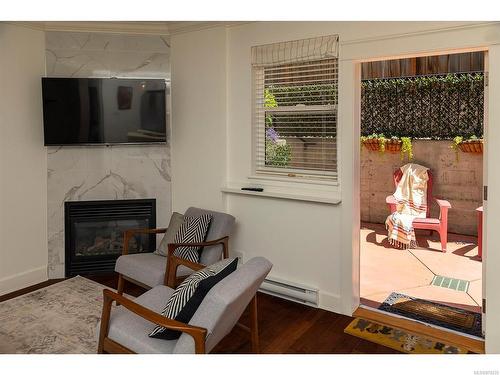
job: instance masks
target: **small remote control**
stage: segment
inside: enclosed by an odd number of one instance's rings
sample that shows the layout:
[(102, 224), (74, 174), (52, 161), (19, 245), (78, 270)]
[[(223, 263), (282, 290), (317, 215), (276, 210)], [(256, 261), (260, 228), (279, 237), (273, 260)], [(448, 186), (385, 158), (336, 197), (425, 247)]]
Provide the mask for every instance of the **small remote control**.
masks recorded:
[(263, 192), (264, 189), (263, 188), (253, 187), (243, 187), (245, 188), (241, 188), (241, 190), (250, 191), (259, 192)]

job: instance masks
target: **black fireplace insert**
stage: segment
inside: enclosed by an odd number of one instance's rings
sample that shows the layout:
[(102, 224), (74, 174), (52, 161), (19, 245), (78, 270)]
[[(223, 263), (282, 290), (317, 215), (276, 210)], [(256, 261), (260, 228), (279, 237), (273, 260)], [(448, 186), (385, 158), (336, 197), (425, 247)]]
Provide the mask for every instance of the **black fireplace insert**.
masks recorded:
[[(94, 274), (112, 272), (117, 258), (122, 254), (124, 231), (128, 229), (143, 228), (156, 228), (156, 199), (133, 199), (128, 200), (65, 201), (65, 273), (66, 277), (85, 274)], [(129, 253), (152, 252), (156, 247), (156, 235), (137, 234), (129, 241)]]

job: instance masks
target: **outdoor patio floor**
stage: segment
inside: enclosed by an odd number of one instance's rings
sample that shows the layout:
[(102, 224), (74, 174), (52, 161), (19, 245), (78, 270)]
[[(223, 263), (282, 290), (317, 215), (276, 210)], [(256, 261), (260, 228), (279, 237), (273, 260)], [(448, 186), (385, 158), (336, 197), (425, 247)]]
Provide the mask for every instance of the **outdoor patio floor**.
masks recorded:
[[(416, 231), (418, 245), (416, 249), (403, 250), (392, 247), (387, 241), (387, 232), (383, 224), (361, 223), (360, 288), (361, 304), (377, 308), (392, 292), (399, 292), (410, 296), (424, 299), (477, 312), (481, 312), (482, 290), (482, 263), (478, 256), (477, 237), (452, 234), (448, 235), (448, 244), (446, 253), (441, 252), (438, 233), (429, 236), (429, 231)], [(446, 287), (430, 285), (435, 275), (469, 281), (470, 283), (467, 289), (463, 291), (454, 290)]]

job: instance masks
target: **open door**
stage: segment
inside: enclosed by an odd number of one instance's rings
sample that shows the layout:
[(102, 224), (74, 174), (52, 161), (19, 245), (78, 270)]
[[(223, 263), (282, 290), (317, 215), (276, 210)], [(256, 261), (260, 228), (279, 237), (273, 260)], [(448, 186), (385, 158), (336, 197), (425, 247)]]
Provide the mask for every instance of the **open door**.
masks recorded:
[(486, 231), (487, 211), (488, 213), (487, 204), (488, 172), (488, 158), (486, 157), (488, 154), (488, 124), (489, 94), (489, 59), (488, 52), (485, 50), (484, 63), (484, 73), (485, 77), (484, 82), (484, 129), (483, 174), (483, 211), (479, 213), (482, 228), (478, 228), (478, 236), (481, 236), (482, 250), (482, 307), (482, 330), (483, 336), (485, 336), (486, 328), (486, 272), (487, 250), (487, 240)]

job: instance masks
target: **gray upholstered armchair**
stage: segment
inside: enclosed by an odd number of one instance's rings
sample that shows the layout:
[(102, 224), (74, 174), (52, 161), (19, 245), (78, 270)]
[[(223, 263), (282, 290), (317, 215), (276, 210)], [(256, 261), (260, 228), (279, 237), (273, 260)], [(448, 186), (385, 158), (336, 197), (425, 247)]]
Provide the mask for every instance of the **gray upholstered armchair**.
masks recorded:
[[(257, 308), (256, 292), (273, 266), (266, 258), (258, 257), (250, 260), (213, 287), (205, 297), (188, 324), (183, 323), (167, 318), (160, 313), (174, 290), (164, 285), (156, 286), (133, 301), (110, 290), (104, 290), (104, 299), (102, 316), (99, 330), (98, 353), (152, 353), (197, 354), (210, 352), (220, 340), (226, 336), (238, 322), (246, 307), (250, 306), (250, 325), (248, 329), (251, 335), (253, 352), (259, 352), (258, 337)], [(157, 324), (166, 328), (183, 332), (177, 340), (166, 340), (148, 337), (148, 334), (154, 329)], [(113, 300), (121, 305), (111, 311)]]
[[(174, 287), (178, 281), (188, 276), (195, 271), (220, 260), (228, 257), (228, 239), (234, 225), (235, 218), (229, 214), (190, 207), (185, 211), (185, 216), (199, 216), (205, 214), (213, 215), (208, 231), (205, 242), (197, 244), (192, 243), (188, 244), (181, 243), (168, 245), (168, 256), (163, 256), (152, 253), (144, 253), (128, 254), (128, 245), (131, 237), (137, 234), (157, 234), (166, 232), (166, 228), (156, 229), (134, 229), (125, 231), (123, 253), (116, 261), (115, 270), (119, 275), (118, 284), (118, 294), (123, 294), (125, 281), (129, 281), (148, 289), (162, 284)], [(200, 263), (195, 263), (173, 256), (173, 253), (178, 246), (195, 245), (201, 246)]]

